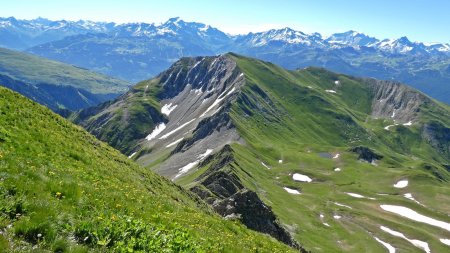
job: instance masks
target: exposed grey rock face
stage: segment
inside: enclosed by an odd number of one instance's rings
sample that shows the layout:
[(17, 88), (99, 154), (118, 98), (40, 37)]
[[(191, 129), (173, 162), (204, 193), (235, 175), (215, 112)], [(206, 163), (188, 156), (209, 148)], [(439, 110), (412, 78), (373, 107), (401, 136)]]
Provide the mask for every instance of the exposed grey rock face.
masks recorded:
[(397, 82), (387, 81), (383, 81), (372, 79), (365, 79), (373, 93), (372, 114), (373, 118), (389, 118), (394, 120), (398, 123), (406, 123), (412, 121), (416, 118), (422, 104), (431, 101), (426, 96), (408, 87)]
[(143, 139), (141, 146), (151, 149), (151, 153), (142, 155), (138, 160), (143, 165), (151, 164), (158, 155), (170, 150), (170, 156), (157, 167), (156, 171), (162, 175), (174, 179), (186, 173), (212, 152), (221, 148), (226, 144), (241, 140), (228, 115), (230, 102), (236, 98), (240, 88), (245, 82), (244, 76), (236, 66), (236, 63), (226, 56), (208, 57), (186, 58), (181, 60), (170, 69), (159, 76), (163, 91), (158, 95), (161, 100), (162, 108), (161, 112), (166, 115), (165, 130), (158, 135), (151, 139)]
[(237, 175), (237, 170), (245, 170), (235, 163), (232, 149), (228, 144), (224, 148), (214, 155), (209, 157), (202, 162), (201, 166), (210, 165), (209, 169), (196, 179), (199, 184), (190, 189), (212, 206), (216, 212), (228, 219), (238, 219), (249, 228), (261, 232), (266, 233), (283, 242), (303, 252), (306, 252), (291, 236), (281, 225), (270, 207), (265, 204), (258, 196), (255, 192), (244, 187), (240, 179)]

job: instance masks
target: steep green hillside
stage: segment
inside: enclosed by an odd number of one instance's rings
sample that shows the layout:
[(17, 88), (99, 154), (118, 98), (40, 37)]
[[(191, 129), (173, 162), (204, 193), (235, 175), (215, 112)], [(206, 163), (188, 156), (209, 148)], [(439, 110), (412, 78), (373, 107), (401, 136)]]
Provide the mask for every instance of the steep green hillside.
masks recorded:
[(125, 92), (128, 88), (129, 83), (80, 68), (73, 66), (24, 53), (0, 48), (0, 80), (2, 85), (19, 92), (24, 95), (32, 99), (53, 109), (65, 109), (75, 110), (86, 107), (96, 105), (107, 100), (112, 99)]
[[(386, 244), (400, 252), (421, 252), (430, 248), (433, 253), (448, 250), (445, 239), (450, 239), (448, 214), (450, 210), (450, 108), (398, 82), (356, 78), (317, 68), (289, 71), (270, 63), (231, 54), (214, 57), (183, 58), (154, 79), (140, 83), (120, 98), (92, 109), (79, 112), (74, 119), (94, 134), (116, 146), (139, 163), (173, 180), (189, 189), (210, 204), (215, 211), (225, 217), (239, 220), (249, 228), (266, 233), (290, 245), (300, 244), (306, 249), (315, 252), (386, 252)], [(130, 128), (125, 127), (123, 136), (116, 132), (126, 124), (142, 131), (130, 138)], [(404, 217), (416, 212), (422, 215), (419, 221)], [(137, 121), (134, 115), (150, 115), (143, 121)], [(424, 215), (434, 220), (431, 225), (423, 222)], [(138, 113), (130, 114), (132, 107)]]
[(167, 180), (137, 165), (112, 148), (99, 141), (85, 131), (37, 104), (12, 91), (0, 87), (0, 251), (13, 252), (218, 252), (289, 252), (289, 248), (267, 236), (249, 230), (235, 222), (223, 220), (211, 212), (207, 206), (192, 194), (173, 184)]

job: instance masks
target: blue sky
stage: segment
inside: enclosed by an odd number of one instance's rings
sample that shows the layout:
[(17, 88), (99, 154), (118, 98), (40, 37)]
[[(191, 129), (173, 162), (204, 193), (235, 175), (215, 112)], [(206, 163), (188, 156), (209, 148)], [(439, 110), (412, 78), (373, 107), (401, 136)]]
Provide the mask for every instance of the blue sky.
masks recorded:
[(161, 23), (169, 18), (178, 16), (187, 21), (195, 21), (211, 25), (231, 34), (261, 31), (273, 28), (289, 27), (306, 32), (319, 32), (326, 35), (336, 32), (355, 30), (380, 38), (397, 38), (404, 35), (414, 41), (450, 43), (450, 0), (444, 0), (276, 0), (272, 1), (262, 0), (184, 0), (159, 1), (145, 0), (2, 0), (0, 11), (2, 17), (14, 16), (18, 18), (31, 19), (39, 16), (51, 19), (62, 19), (73, 20), (86, 19), (98, 21)]

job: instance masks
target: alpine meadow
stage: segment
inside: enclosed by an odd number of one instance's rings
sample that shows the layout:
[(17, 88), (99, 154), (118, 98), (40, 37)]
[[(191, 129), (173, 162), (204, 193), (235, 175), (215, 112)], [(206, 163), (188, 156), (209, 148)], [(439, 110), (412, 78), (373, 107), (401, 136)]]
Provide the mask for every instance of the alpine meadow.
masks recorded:
[(443, 12), (449, 4), (434, 0), (425, 5), (419, 1), (287, 1), (282, 4), (271, 1), (138, 1), (21, 1), (1, 3), (0, 18), (0, 252), (293, 252), (444, 253), (450, 250), (450, 40), (443, 24), (450, 24), (450, 18)]

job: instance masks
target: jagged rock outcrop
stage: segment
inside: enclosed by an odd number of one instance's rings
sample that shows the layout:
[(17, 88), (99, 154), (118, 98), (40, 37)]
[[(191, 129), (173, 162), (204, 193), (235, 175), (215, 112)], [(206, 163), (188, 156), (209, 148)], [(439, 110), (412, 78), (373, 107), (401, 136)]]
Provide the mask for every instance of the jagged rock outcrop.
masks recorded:
[(148, 154), (144, 154), (138, 157), (139, 162), (145, 165), (153, 163), (155, 158), (170, 149), (170, 156), (158, 166), (157, 172), (172, 179), (177, 178), (185, 173), (194, 165), (204, 159), (205, 155), (220, 149), (226, 144), (239, 141), (240, 137), (229, 116), (230, 103), (238, 96), (241, 87), (245, 82), (244, 74), (237, 68), (236, 62), (224, 54), (223, 56), (211, 57), (183, 58), (168, 70), (159, 76), (159, 83), (161, 89), (157, 96), (162, 105), (161, 111), (166, 114), (165, 131), (154, 138), (148, 138), (142, 141), (141, 146), (152, 150)]
[(244, 187), (238, 175), (238, 170), (242, 170), (234, 159), (233, 150), (228, 144), (223, 149), (214, 155), (209, 157), (200, 164), (201, 167), (206, 166), (210, 168), (195, 180), (199, 184), (190, 189), (212, 206), (216, 212), (228, 219), (238, 219), (249, 228), (264, 233), (268, 234), (281, 241), (293, 247), (301, 250), (301, 252), (306, 252), (291, 236), (281, 225), (272, 210), (258, 197), (257, 193)]
[(377, 118), (390, 118), (401, 123), (406, 123), (413, 120), (417, 117), (417, 113), (420, 111), (420, 106), (424, 103), (430, 102), (429, 98), (417, 91), (397, 82), (391, 81), (385, 81), (373, 79), (365, 79), (365, 81), (369, 86), (373, 95), (372, 108), (372, 117)]
[(361, 146), (356, 146), (358, 147), (353, 147), (348, 150), (351, 152), (353, 152), (359, 154), (358, 159), (361, 160), (371, 163), (377, 160), (379, 160), (383, 158), (383, 156), (377, 153), (371, 149), (367, 147)]

